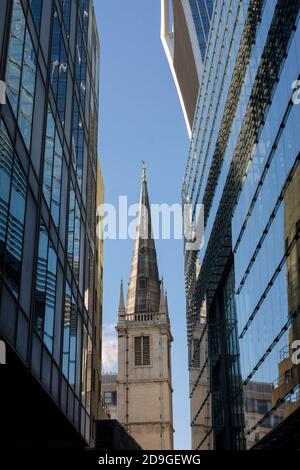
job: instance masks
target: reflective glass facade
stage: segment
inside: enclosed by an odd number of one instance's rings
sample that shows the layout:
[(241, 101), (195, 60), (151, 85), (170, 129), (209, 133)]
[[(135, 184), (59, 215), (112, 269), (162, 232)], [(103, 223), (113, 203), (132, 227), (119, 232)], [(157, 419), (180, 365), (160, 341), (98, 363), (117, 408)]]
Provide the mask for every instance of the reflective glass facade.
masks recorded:
[(103, 186), (97, 155), (97, 134), (99, 98), (99, 43), (92, 0), (2, 0), (0, 29), (1, 77), (7, 84), (7, 104), (0, 107), (0, 334), (9, 346), (17, 361), (24, 365), (47, 393), (48, 399), (56, 405), (60, 415), (67, 418), (83, 443), (93, 443), (93, 422), (97, 408), (92, 400), (100, 400), (101, 311), (102, 295), (102, 249), (96, 237), (96, 203)]
[(195, 26), (197, 36), (201, 53), (202, 58), (203, 62), (205, 58), (206, 48), (207, 48), (211, 21), (213, 10), (213, 0), (189, 0), (190, 5)]
[[(211, 33), (211, 44), (207, 51), (204, 71), (183, 187), (183, 200), (204, 205), (205, 232), (203, 246), (199, 253), (201, 268), (194, 283), (196, 254), (186, 251), (187, 309), (189, 342), (192, 346), (194, 333), (200, 322), (200, 310), (206, 305), (209, 348), (207, 356), (201, 356), (198, 381), (204, 363), (208, 360), (210, 368), (211, 425), (206, 437), (194, 447), (202, 448), (209, 436), (213, 434), (214, 448), (250, 448), (276, 430), (276, 425), (283, 424), (299, 406), (299, 366), (292, 361), (293, 341), (299, 340), (300, 280), (299, 248), (300, 204), (299, 133), (297, 129), (300, 109), (296, 98), (300, 68), (300, 56), (299, 1), (287, 2), (270, 0), (237, 2), (216, 0)], [(203, 406), (199, 399), (198, 410)]]

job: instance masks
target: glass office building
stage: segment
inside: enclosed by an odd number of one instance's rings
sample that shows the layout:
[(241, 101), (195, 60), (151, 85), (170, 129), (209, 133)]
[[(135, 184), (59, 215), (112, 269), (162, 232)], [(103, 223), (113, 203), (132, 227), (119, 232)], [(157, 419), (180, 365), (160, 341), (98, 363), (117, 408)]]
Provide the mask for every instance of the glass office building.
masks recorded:
[[(197, 203), (204, 205), (204, 242), (199, 252), (185, 251), (185, 265), (189, 351), (189, 367), (194, 370), (191, 389), (193, 424), (209, 409), (206, 433), (193, 446), (198, 449), (206, 448), (207, 440), (212, 439), (214, 449), (228, 449), (294, 447), (299, 440), (300, 393), (300, 371), (295, 347), (300, 337), (300, 240), (300, 205), (299, 128), (300, 112), (299, 97), (300, 49), (299, 1), (265, 0), (216, 0), (210, 34), (210, 45), (207, 50), (182, 193), (183, 201), (191, 203), (195, 215)], [(204, 375), (208, 381), (207, 394), (196, 393)]]
[[(102, 287), (102, 247), (96, 237), (96, 211), (97, 191), (102, 193), (102, 179), (98, 168), (97, 147), (97, 132), (99, 97), (99, 43), (92, 0), (1, 0), (0, 39), (0, 79), (6, 83), (6, 103), (0, 106), (0, 334), (7, 345), (7, 370), (13, 370), (10, 382), (5, 384), (7, 402), (4, 406), (11, 408), (11, 416), (7, 425), (15, 442), (19, 439), (26, 445), (35, 442), (55, 445), (56, 441), (85, 445), (93, 443), (95, 408), (93, 401), (100, 400), (100, 376), (95, 367), (94, 350), (100, 351)], [(14, 427), (17, 420), (26, 424), (22, 433), (18, 433)]]
[(199, 86), (201, 82), (206, 51), (209, 43), (209, 37), (210, 25), (213, 13), (214, 0), (161, 0), (161, 39), (170, 68), (173, 76), (183, 113), (189, 136), (191, 136), (192, 128), (196, 109)]
[(190, 6), (199, 44), (202, 60), (204, 62), (209, 37), (210, 25), (211, 20), (213, 11), (213, 0), (189, 0)]

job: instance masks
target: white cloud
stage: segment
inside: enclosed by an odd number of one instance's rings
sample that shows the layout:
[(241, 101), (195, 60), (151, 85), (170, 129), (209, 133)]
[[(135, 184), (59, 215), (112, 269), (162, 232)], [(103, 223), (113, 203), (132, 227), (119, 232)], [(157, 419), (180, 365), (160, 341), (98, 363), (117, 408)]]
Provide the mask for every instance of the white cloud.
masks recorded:
[(117, 335), (115, 329), (115, 324), (105, 324), (103, 327), (103, 331), (102, 354), (102, 368), (103, 372), (117, 372), (118, 350), (118, 346)]

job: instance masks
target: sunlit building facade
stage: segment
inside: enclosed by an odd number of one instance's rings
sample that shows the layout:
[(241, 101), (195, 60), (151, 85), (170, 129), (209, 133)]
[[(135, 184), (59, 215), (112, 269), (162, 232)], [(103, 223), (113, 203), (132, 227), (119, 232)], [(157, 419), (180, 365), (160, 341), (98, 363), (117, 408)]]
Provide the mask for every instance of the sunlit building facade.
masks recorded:
[[(94, 421), (97, 417), (101, 394), (100, 387), (102, 295), (102, 246), (96, 237), (96, 203), (103, 198), (103, 182), (98, 165), (97, 138), (99, 95), (99, 42), (92, 0), (1, 0), (0, 28), (1, 78), (6, 84), (6, 104), (0, 107), (0, 333), (8, 346), (7, 370), (11, 372), (11, 381), (4, 386), (8, 401), (1, 404), (12, 409), (10, 419), (7, 425), (7, 436), (16, 443), (20, 441), (24, 445), (92, 445), (94, 440)], [(26, 423), (23, 433), (16, 430), (16, 421)]]
[[(199, 350), (208, 354), (200, 354), (198, 371), (191, 394), (191, 401), (204, 374), (209, 378), (208, 392), (193, 403), (194, 420), (198, 418), (210, 402), (211, 421), (206, 431), (194, 445), (195, 449), (207, 448), (207, 442), (212, 439), (212, 448), (220, 449), (299, 447), (299, 400), (300, 367), (295, 360), (295, 341), (299, 340), (300, 283), (299, 244), (300, 217), (299, 132), (300, 107), (298, 98), (300, 59), (299, 1), (247, 0), (240, 1), (216, 0), (210, 34), (210, 44), (207, 49), (182, 194), (184, 203), (191, 203), (195, 214), (197, 204), (204, 204), (204, 242), (199, 252), (185, 251), (185, 266), (190, 369), (196, 363)], [(202, 336), (198, 334), (203, 318), (203, 310), (207, 316)], [(203, 344), (208, 337), (207, 349)]]
[(209, 43), (209, 37), (210, 25), (213, 13), (214, 0), (161, 0), (161, 39), (175, 83), (183, 113), (189, 136), (191, 136), (192, 127), (196, 109), (197, 99), (199, 88), (201, 82), (206, 51)]

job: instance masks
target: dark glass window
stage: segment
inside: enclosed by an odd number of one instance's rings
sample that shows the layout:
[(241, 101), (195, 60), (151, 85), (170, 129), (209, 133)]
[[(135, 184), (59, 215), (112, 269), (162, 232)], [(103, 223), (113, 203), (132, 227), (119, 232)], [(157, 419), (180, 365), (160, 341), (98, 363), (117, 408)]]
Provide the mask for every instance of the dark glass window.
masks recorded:
[(79, 4), (82, 21), (83, 27), (85, 34), (86, 36), (88, 32), (89, 20), (89, 6), (90, 0), (80, 0)]
[(18, 160), (14, 155), (11, 142), (3, 123), (0, 123), (0, 226), (0, 263), (4, 262), (4, 272), (8, 283), (15, 294), (18, 295), (20, 283), (21, 271), (24, 229), (27, 184), (25, 176)]
[(65, 109), (66, 99), (67, 81), (68, 65), (66, 49), (64, 43), (63, 37), (57, 12), (56, 9), (54, 13), (53, 26), (52, 38), (51, 55), (51, 83), (53, 92), (55, 96), (60, 118), (63, 125), (65, 120)]
[(78, 185), (80, 190), (82, 190), (83, 169), (84, 159), (84, 136), (83, 121), (82, 121), (77, 101), (76, 97), (74, 97), (73, 108), (73, 122), (72, 145), (72, 161), (74, 169), (76, 174)]
[(272, 403), (271, 401), (266, 399), (266, 400), (259, 399), (247, 398), (245, 404), (246, 411), (250, 413), (256, 413), (264, 415), (269, 412), (272, 407)]
[(52, 218), (57, 228), (59, 225), (60, 208), (61, 196), (62, 162), (63, 155), (61, 142), (55, 126), (53, 115), (49, 105), (48, 109), (48, 113), (45, 148), (44, 170), (43, 187), (43, 192), (51, 212)]
[(23, 53), (25, 30), (25, 20), (22, 7), (19, 0), (14, 2), (12, 15), (10, 35), (9, 44), (6, 76), (7, 90), (7, 95), (15, 115), (17, 115), (22, 67)]
[(53, 342), (53, 338), (55, 311), (56, 290), (57, 272), (57, 256), (54, 248), (49, 238), (47, 230), (43, 223), (41, 223), (40, 231), (39, 244), (35, 298), (35, 326), (49, 350), (52, 352)]
[(35, 82), (36, 72), (36, 59), (29, 31), (26, 31), (23, 61), (23, 67), (20, 97), (18, 121), (19, 127), (28, 150), (30, 146), (33, 113)]
[(68, 238), (68, 259), (73, 271), (74, 276), (78, 283), (79, 280), (80, 251), (80, 241), (81, 221), (81, 217), (79, 205), (76, 198), (74, 190), (71, 185), (70, 195), (69, 208)]
[(43, 0), (30, 0), (30, 6), (33, 18), (37, 31), (41, 30), (40, 29), (41, 15), (42, 10), (42, 6)]
[(199, 44), (202, 58), (204, 62), (205, 57), (210, 28), (210, 23), (212, 15), (213, 9), (213, 0), (190, 0), (190, 5), (194, 22)]
[(60, 0), (60, 2), (62, 13), (63, 20), (67, 34), (68, 37), (70, 32), (70, 27), (71, 9), (71, 0)]
[(15, 114), (18, 118), (18, 124), (25, 143), (28, 150), (30, 149), (31, 136), (33, 113), (34, 96), (36, 73), (36, 57), (29, 31), (25, 26), (25, 21), (22, 7), (19, 0), (15, 0), (12, 17), (8, 55), (7, 71), (6, 75), (7, 89), (7, 93), (10, 103)]
[(63, 372), (66, 377), (71, 385), (75, 387), (76, 369), (77, 340), (77, 306), (74, 297), (71, 292), (69, 285), (67, 283), (65, 294), (64, 326), (63, 351)]
[(82, 365), (81, 386), (81, 390), (82, 402), (86, 409), (88, 413), (90, 412), (91, 398), (91, 393), (92, 363), (92, 341), (90, 336), (87, 331), (86, 326), (83, 326), (83, 333), (82, 356)]
[(104, 403), (108, 405), (116, 405), (117, 403), (117, 392), (115, 391), (105, 391), (104, 394)]
[(262, 425), (265, 427), (272, 428), (273, 428), (279, 424), (281, 423), (283, 418), (280, 416), (278, 416), (273, 414), (269, 416), (264, 420)]
[(82, 32), (81, 26), (79, 20), (77, 20), (76, 38), (75, 49), (75, 71), (76, 81), (80, 98), (80, 100), (83, 111), (85, 110), (85, 100), (86, 86), (87, 64), (87, 55), (83, 37)]

